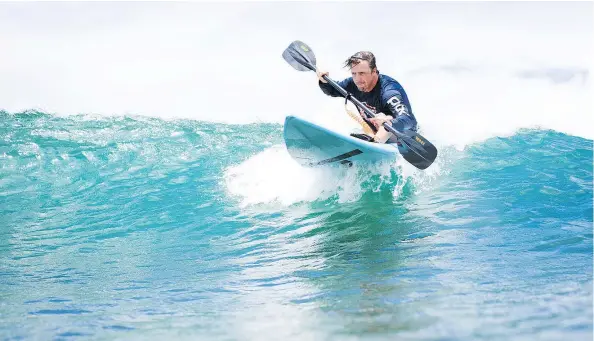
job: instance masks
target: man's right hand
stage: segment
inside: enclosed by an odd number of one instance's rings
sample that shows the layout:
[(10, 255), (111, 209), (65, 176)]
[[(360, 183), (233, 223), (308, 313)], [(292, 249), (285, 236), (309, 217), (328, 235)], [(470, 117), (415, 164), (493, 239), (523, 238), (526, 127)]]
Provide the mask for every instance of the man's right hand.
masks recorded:
[(324, 76), (329, 76), (329, 72), (325, 71), (317, 71), (317, 75), (319, 80), (324, 83), (328, 83), (327, 82), (323, 77)]
[(378, 113), (376, 117), (370, 118), (370, 121), (377, 127), (375, 128), (379, 128), (384, 124), (382, 123), (390, 122), (393, 118), (392, 116), (383, 114), (384, 113)]

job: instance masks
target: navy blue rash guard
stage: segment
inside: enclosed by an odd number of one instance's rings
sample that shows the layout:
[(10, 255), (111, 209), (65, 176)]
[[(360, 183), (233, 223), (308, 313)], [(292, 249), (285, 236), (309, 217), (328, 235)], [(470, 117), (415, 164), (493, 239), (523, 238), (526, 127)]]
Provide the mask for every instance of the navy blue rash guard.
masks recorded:
[[(394, 79), (380, 73), (378, 81), (374, 88), (369, 92), (363, 92), (358, 89), (351, 77), (337, 83), (349, 93), (377, 113), (383, 113), (395, 117), (392, 121), (392, 126), (399, 131), (410, 130), (417, 131), (417, 122), (412, 110), (409, 100), (402, 86)], [(342, 97), (342, 95), (329, 84), (320, 81), (319, 86), (325, 94), (334, 97)]]

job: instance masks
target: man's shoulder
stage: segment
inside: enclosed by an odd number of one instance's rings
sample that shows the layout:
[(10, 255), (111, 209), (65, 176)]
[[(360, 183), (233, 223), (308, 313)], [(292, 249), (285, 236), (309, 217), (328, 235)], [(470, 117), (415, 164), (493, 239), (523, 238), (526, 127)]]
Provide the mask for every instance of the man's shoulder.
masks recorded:
[(341, 81), (341, 83), (346, 84), (354, 84), (353, 78), (351, 77), (349, 77)]
[(381, 92), (383, 99), (388, 99), (395, 95), (403, 95), (405, 92), (403, 88), (400, 83), (393, 78), (389, 76), (385, 75), (380, 75)]
[(388, 90), (393, 89), (397, 90), (402, 89), (402, 87), (398, 81), (391, 77), (383, 74), (380, 74), (379, 79), (380, 77), (380, 83), (382, 87), (383, 90)]

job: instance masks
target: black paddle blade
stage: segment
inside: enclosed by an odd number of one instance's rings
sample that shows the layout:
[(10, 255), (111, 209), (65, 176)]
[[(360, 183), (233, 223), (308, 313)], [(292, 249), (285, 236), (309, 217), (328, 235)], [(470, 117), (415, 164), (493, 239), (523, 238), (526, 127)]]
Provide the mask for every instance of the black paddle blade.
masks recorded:
[(413, 131), (404, 131), (402, 135), (398, 139), (402, 146), (399, 145), (399, 150), (404, 159), (406, 160), (414, 166), (422, 170), (428, 168), (434, 161), (437, 155), (437, 150), (435, 146), (421, 135)]
[(294, 68), (300, 71), (316, 71), (316, 58), (313, 52), (309, 46), (301, 41), (293, 41), (289, 46), (283, 53), (283, 58)]

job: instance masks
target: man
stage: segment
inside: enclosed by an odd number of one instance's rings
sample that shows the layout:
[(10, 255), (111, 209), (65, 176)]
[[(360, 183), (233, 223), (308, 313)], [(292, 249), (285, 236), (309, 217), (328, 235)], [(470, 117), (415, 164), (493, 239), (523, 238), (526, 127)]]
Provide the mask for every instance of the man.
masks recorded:
[[(376, 57), (370, 51), (362, 51), (355, 54), (345, 61), (345, 67), (349, 67), (352, 77), (337, 83), (343, 88), (377, 114), (371, 121), (378, 129), (375, 135), (370, 138), (371, 141), (380, 143), (395, 142), (395, 137), (382, 126), (385, 121), (399, 131), (410, 130), (417, 131), (417, 122), (414, 116), (407, 96), (403, 88), (395, 79), (379, 73), (376, 64)], [(340, 93), (331, 86), (323, 79), (324, 75), (329, 76), (328, 72), (318, 70), (319, 86), (325, 94), (334, 97), (341, 97)], [(362, 117), (367, 117), (361, 112)], [(361, 135), (353, 135), (361, 138)]]

